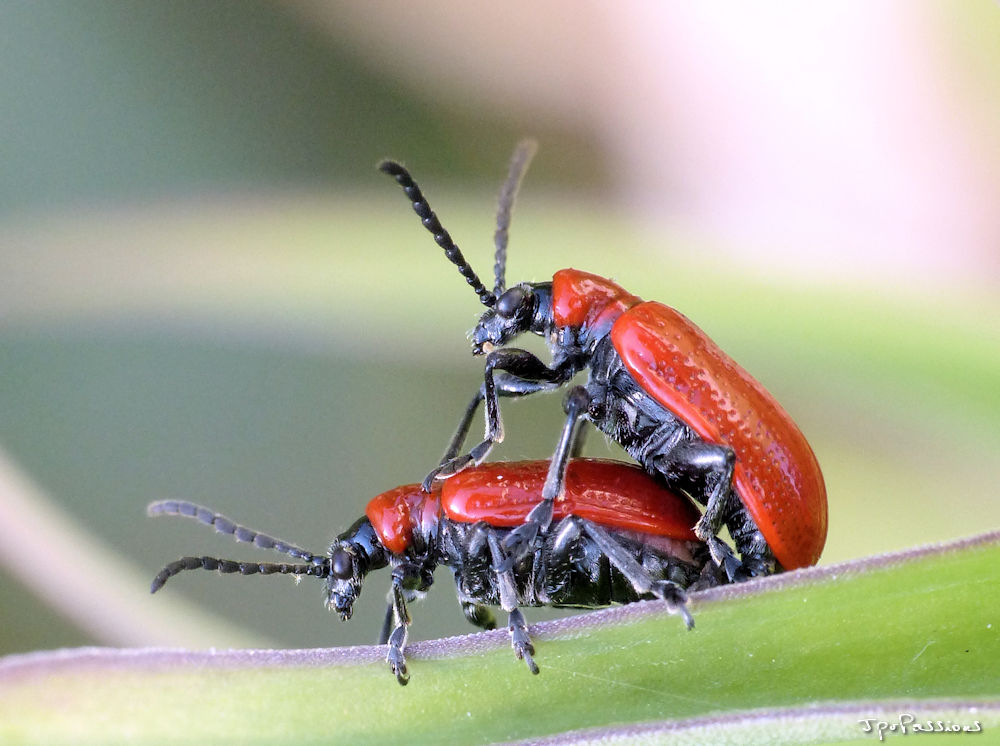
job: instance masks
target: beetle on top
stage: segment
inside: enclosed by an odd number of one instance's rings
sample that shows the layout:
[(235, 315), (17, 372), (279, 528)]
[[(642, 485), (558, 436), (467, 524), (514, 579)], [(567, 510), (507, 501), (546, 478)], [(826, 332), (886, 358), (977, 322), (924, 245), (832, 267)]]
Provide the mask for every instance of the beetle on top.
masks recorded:
[[(646, 471), (706, 506), (694, 531), (709, 547), (714, 561), (732, 581), (815, 564), (824, 546), (827, 527), (826, 491), (818, 462), (804, 435), (774, 397), (681, 312), (659, 302), (644, 301), (608, 279), (576, 269), (559, 269), (550, 281), (522, 283), (506, 288), (505, 269), (511, 208), (522, 177), (536, 149), (532, 141), (524, 141), (516, 150), (500, 196), (495, 239), (495, 282), (492, 290), (485, 286), (442, 225), (406, 168), (391, 160), (378, 166), (402, 187), (423, 224), (487, 308), (472, 334), (473, 354), (485, 356), (484, 381), (469, 404), (445, 460), (426, 477), (424, 488), (482, 462), (504, 435), (498, 397), (516, 397), (563, 387), (581, 370), (590, 372), (586, 385), (571, 387), (565, 398), (566, 417), (538, 503), (504, 540), (508, 566), (522, 560), (553, 519), (554, 502), (564, 491), (567, 464), (580, 438), (581, 424), (587, 420), (620, 444)], [(508, 343), (526, 331), (546, 338), (552, 354), (551, 364)], [(479, 404), (485, 403), (486, 437), (468, 452), (458, 455)], [(727, 526), (740, 558), (717, 535)]]

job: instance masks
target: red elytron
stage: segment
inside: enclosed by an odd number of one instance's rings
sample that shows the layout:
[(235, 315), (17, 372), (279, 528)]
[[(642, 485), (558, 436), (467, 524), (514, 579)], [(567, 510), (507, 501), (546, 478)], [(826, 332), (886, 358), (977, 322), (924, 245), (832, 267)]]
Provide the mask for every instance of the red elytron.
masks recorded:
[[(430, 494), (423, 492), (419, 484), (405, 485), (378, 495), (367, 506), (366, 515), (386, 548), (398, 554), (409, 548), (412, 536), (429, 534), (441, 516), (463, 523), (481, 522), (494, 527), (513, 527), (523, 524), (529, 512), (537, 503), (549, 469), (549, 461), (494, 462), (469, 468), (438, 485)], [(614, 461), (591, 459), (573, 459), (568, 465), (564, 494), (555, 504), (554, 521), (575, 515), (606, 528), (688, 541), (697, 541), (693, 528), (701, 514), (690, 500), (667, 489), (636, 466)]]
[(799, 428), (774, 397), (680, 312), (657, 302), (642, 302), (620, 315), (611, 328), (610, 338), (623, 363), (641, 387), (693, 429), (703, 440), (728, 446), (734, 451), (733, 486), (784, 570), (815, 564), (821, 555), (827, 532), (827, 499), (824, 481), (815, 455)]

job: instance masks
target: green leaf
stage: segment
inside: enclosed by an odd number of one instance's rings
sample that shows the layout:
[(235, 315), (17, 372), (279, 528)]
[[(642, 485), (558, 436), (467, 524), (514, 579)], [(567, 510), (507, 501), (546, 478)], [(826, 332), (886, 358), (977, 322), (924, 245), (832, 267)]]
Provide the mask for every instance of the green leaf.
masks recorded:
[(504, 630), (414, 644), (407, 650), (412, 678), (408, 687), (397, 686), (377, 647), (284, 651), (213, 651), (82, 649), (13, 656), (0, 660), (0, 741), (14, 743), (389, 743), (480, 743), (535, 738), (585, 729), (599, 731), (560, 737), (560, 744), (605, 736), (632, 742), (826, 743), (877, 739), (860, 721), (898, 723), (901, 716), (941, 722), (941, 727), (980, 727), (987, 732), (1000, 728), (1000, 616), (997, 603), (1000, 531), (950, 544), (779, 576), (692, 595), (697, 627), (690, 633), (658, 603), (641, 603), (533, 626), (540, 676), (534, 677), (513, 657)]

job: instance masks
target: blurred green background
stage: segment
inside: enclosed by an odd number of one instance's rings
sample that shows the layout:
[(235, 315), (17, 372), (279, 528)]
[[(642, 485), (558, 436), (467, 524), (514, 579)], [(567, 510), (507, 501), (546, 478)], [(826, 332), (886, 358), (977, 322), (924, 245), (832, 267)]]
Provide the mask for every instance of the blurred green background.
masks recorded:
[[(757, 14), (624, 4), (614, 10), (516, 3), (504, 12), (441, 1), (416, 9), (378, 3), (138, 2), (7, 3), (0, 10), (0, 448), (0, 653), (85, 644), (320, 646), (371, 642), (378, 630), (387, 578), (373, 577), (351, 623), (324, 612), (314, 583), (189, 573), (150, 598), (147, 582), (163, 564), (183, 554), (270, 558), (189, 522), (146, 519), (147, 502), (177, 497), (207, 504), (242, 522), (318, 552), (382, 490), (421, 479), (437, 460), (482, 372), (464, 339), (480, 308), (376, 163), (388, 155), (409, 164), (443, 221), (481, 274), (490, 275), (495, 196), (515, 141), (530, 134), (542, 144), (514, 216), (509, 278), (539, 280), (568, 265), (613, 277), (635, 293), (679, 307), (770, 388), (806, 431), (823, 466), (831, 502), (826, 563), (967, 535), (1000, 526), (995, 473), (1000, 464), (1000, 227), (994, 210), (1000, 191), (1000, 59), (993, 41), (1000, 30), (996, 3), (892, 3)], [(558, 396), (504, 404), (507, 438), (499, 458), (546, 457), (562, 420)], [(468, 631), (444, 574), (432, 602), (415, 607), (414, 639)], [(595, 435), (588, 454), (621, 455)]]

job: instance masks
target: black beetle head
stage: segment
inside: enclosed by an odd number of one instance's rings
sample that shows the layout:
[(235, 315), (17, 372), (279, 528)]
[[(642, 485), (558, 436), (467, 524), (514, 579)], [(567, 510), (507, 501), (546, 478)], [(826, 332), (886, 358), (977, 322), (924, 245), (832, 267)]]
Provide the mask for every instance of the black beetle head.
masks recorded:
[(367, 517), (362, 517), (331, 543), (326, 562), (326, 582), (324, 592), (326, 606), (339, 614), (342, 620), (351, 618), (354, 603), (359, 596), (368, 573), (386, 566), (388, 562), (388, 553)]
[(502, 346), (521, 333), (528, 331), (539, 333), (544, 333), (545, 320), (537, 318), (540, 305), (540, 286), (527, 283), (522, 283), (503, 292), (497, 299), (495, 305), (483, 313), (471, 335), (474, 354), (488, 354), (495, 347)]
[(359, 560), (357, 548), (345, 541), (336, 541), (331, 547), (328, 559), (329, 572), (325, 588), (326, 604), (328, 608), (338, 613), (343, 621), (351, 617), (354, 604), (360, 594), (366, 574), (363, 569), (364, 563)]

